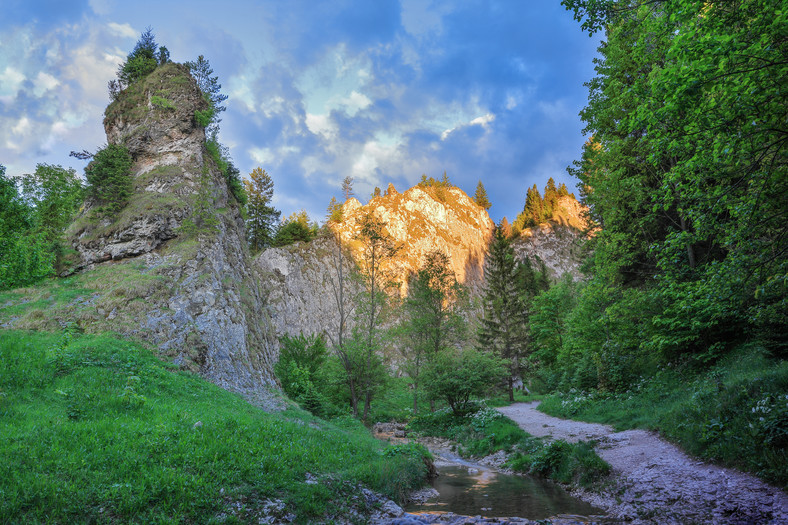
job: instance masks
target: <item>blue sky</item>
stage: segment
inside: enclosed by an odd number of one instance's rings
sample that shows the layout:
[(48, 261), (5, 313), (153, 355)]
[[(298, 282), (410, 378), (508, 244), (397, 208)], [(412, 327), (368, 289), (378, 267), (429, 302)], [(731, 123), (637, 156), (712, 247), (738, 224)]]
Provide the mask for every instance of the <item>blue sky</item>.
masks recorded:
[(522, 208), (527, 188), (536, 183), (541, 189), (549, 176), (573, 189), (576, 183), (564, 169), (579, 156), (584, 139), (578, 113), (588, 100), (584, 85), (592, 76), (598, 38), (589, 38), (557, 0), (458, 1), (390, 0), (167, 2), (99, 0), (5, 0), (0, 29), (0, 162), (12, 176), (32, 172), (39, 161), (73, 167), (82, 174), (85, 162), (67, 156), (71, 150), (94, 150), (106, 143), (101, 121), (108, 99), (106, 86), (147, 25), (152, 27), (158, 43), (168, 48), (174, 61), (182, 62), (206, 56), (229, 98), (219, 134), (243, 175), (260, 165), (275, 181), (275, 205), (286, 215), (302, 209), (321, 221), (331, 196), (340, 197), (341, 179), (352, 175), (357, 197), (365, 203), (376, 185), (384, 189), (391, 181), (400, 192), (416, 183), (423, 174), (439, 178), (445, 170), (453, 183), (472, 195), (479, 179), (483, 181), (492, 202), (491, 217), (497, 221), (506, 214), (511, 221)]

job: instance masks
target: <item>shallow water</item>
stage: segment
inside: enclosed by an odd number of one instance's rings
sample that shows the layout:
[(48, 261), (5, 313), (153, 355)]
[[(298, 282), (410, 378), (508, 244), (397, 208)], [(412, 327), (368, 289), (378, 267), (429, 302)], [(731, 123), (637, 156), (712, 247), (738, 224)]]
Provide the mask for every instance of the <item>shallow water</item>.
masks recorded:
[(439, 476), (432, 482), (432, 486), (439, 492), (440, 496), (424, 503), (414, 504), (405, 507), (406, 512), (452, 512), (457, 514), (473, 516), (480, 515), (487, 517), (510, 517), (515, 516), (535, 520), (569, 514), (587, 516), (604, 514), (601, 510), (571, 496), (560, 487), (550, 482), (527, 476), (508, 475), (483, 467), (452, 458), (451, 462), (437, 461)]

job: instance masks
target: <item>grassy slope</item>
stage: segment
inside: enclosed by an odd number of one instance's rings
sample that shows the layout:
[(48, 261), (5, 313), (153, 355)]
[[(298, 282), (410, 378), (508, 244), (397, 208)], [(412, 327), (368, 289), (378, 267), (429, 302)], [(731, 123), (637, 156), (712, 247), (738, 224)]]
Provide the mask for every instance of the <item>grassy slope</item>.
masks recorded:
[[(107, 335), (81, 335), (69, 340), (61, 334), (0, 331), (0, 485), (0, 522), (210, 522), (234, 508), (232, 519), (252, 519), (266, 498), (284, 499), (288, 511), (297, 513), (299, 521), (342, 511), (343, 502), (357, 493), (351, 485), (359, 482), (396, 497), (419, 483), (424, 473), (421, 459), (399, 455), (384, 457), (380, 446), (358, 422), (339, 419), (331, 424), (295, 410), (270, 415), (194, 375), (166, 366), (142, 346)], [(326, 483), (306, 484), (307, 473), (332, 480)]]
[(752, 472), (784, 489), (788, 488), (788, 362), (766, 358), (763, 349), (753, 346), (746, 346), (739, 349), (711, 369), (703, 373), (667, 368), (662, 370), (652, 378), (644, 381), (630, 392), (614, 395), (579, 393), (547, 396), (539, 409), (555, 416), (612, 424), (618, 429), (641, 428), (656, 430), (694, 455)]

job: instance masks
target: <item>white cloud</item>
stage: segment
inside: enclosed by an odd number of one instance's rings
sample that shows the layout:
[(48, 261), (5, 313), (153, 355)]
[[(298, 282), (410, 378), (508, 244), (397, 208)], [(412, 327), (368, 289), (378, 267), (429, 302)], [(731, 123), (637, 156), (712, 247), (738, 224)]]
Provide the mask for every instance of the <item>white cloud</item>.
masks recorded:
[(135, 38), (138, 36), (138, 32), (133, 29), (128, 23), (123, 24), (119, 24), (114, 22), (109, 22), (107, 26), (111, 35), (126, 38)]
[(27, 116), (23, 116), (12, 128), (13, 135), (20, 136), (28, 135), (32, 129), (32, 125), (30, 120)]
[(0, 99), (4, 102), (8, 103), (14, 98), (21, 87), (22, 83), (26, 80), (26, 76), (20, 71), (8, 65), (0, 74)]
[(41, 97), (44, 93), (57, 87), (61, 83), (55, 77), (42, 71), (41, 70), (33, 81), (34, 88), (33, 92), (36, 97)]
[(308, 128), (313, 134), (318, 135), (318, 134), (330, 139), (336, 136), (337, 132), (337, 128), (327, 115), (315, 115), (307, 112), (305, 121)]
[(480, 126), (485, 129), (488, 129), (488, 125), (495, 120), (495, 115), (491, 113), (488, 113), (482, 116), (477, 117), (465, 123), (461, 123), (449, 129), (444, 130), (441, 134), (441, 140), (445, 140), (451, 133), (457, 130), (462, 128), (476, 125)]

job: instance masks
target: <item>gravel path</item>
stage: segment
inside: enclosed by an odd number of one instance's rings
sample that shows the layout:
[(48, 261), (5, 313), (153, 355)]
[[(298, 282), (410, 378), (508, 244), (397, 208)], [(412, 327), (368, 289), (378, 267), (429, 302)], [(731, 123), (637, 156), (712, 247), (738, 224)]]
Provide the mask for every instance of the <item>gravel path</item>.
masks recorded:
[(788, 524), (788, 496), (782, 491), (768, 485), (754, 476), (703, 462), (690, 457), (674, 445), (662, 439), (654, 432), (639, 430), (616, 432), (609, 426), (561, 419), (546, 415), (537, 410), (538, 402), (515, 404), (497, 409), (530, 434), (573, 442), (595, 440), (598, 454), (612, 466), (611, 481), (598, 491), (577, 490), (575, 495), (597, 506), (607, 509), (610, 516), (634, 523), (682, 524), (695, 523), (748, 524)]

